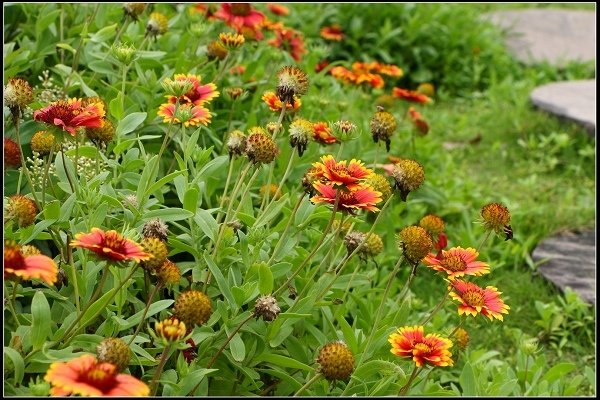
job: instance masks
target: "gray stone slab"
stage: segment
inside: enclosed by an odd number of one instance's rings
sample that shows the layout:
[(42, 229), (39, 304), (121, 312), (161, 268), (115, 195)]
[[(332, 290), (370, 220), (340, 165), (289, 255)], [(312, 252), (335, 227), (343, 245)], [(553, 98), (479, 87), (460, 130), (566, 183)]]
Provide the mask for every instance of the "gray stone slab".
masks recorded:
[(532, 257), (535, 262), (544, 261), (538, 268), (541, 275), (552, 282), (562, 290), (569, 286), (586, 302), (596, 305), (596, 234), (594, 229), (580, 232), (566, 232), (542, 241), (533, 252)]
[(583, 125), (593, 137), (595, 137), (596, 121), (596, 79), (592, 80), (567, 81), (551, 83), (538, 87), (531, 93), (530, 98), (533, 103), (538, 107), (544, 110), (564, 118), (570, 119)]
[(527, 9), (523, 10), (501, 10), (486, 15), (495, 24), (507, 32), (506, 45), (516, 58), (525, 63), (530, 64), (546, 61), (557, 66), (563, 66), (569, 61), (588, 61), (595, 60), (596, 48), (596, 31), (595, 12), (591, 11), (554, 9)]

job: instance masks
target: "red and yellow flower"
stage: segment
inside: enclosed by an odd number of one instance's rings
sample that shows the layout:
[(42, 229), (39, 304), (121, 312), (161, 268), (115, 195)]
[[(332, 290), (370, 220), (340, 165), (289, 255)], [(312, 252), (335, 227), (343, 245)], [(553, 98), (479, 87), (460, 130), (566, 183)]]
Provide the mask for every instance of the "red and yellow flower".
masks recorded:
[[(191, 82), (192, 88), (179, 99), (181, 103), (191, 103), (195, 105), (203, 105), (210, 102), (221, 94), (217, 90), (217, 86), (213, 83), (201, 84), (201, 76), (192, 74), (176, 74), (174, 77), (175, 81), (180, 80)], [(166, 96), (169, 103), (176, 104), (177, 97), (175, 96)]]
[(303, 38), (302, 33), (296, 30), (289, 28), (275, 29), (275, 38), (268, 41), (268, 44), (288, 51), (295, 61), (300, 62), (306, 51)]
[(333, 24), (333, 25), (325, 27), (323, 27), (320, 31), (320, 33), (321, 37), (327, 40), (332, 41), (342, 41), (344, 37), (344, 33), (341, 28), (342, 27), (338, 24)]
[(222, 3), (220, 9), (214, 13), (215, 17), (223, 20), (229, 26), (235, 29), (241, 34), (244, 27), (254, 31), (256, 40), (261, 40), (263, 36), (260, 30), (263, 21), (265, 17), (263, 13), (257, 11), (248, 3)]
[(10, 241), (6, 241), (4, 245), (4, 278), (7, 279), (13, 277), (17, 277), (26, 280), (39, 279), (49, 284), (54, 284), (57, 280), (58, 268), (54, 261), (50, 258), (44, 255), (38, 254), (24, 255), (21, 246), (14, 242)]
[(389, 336), (388, 341), (392, 346), (391, 353), (397, 356), (405, 358), (412, 358), (417, 367), (422, 367), (426, 364), (434, 366), (453, 366), (452, 354), (449, 350), (453, 345), (452, 341), (448, 339), (432, 333), (425, 335), (423, 326), (407, 326), (402, 328), (398, 329), (397, 333), (393, 333)]
[(329, 126), (327, 122), (317, 122), (313, 124), (314, 130), (313, 135), (313, 139), (318, 142), (324, 144), (332, 144), (338, 141), (336, 137), (332, 135), (332, 130)]
[(269, 3), (268, 5), (267, 3), (267, 7), (271, 13), (272, 13), (279, 16), (285, 16), (289, 15), (289, 9), (285, 6), (278, 4), (273, 3)]
[(429, 130), (429, 126), (427, 122), (422, 116), (419, 112), (412, 107), (409, 107), (408, 112), (408, 113), (415, 128), (420, 134), (425, 135), (427, 134)]
[(324, 203), (335, 204), (339, 191), (338, 209), (353, 214), (357, 210), (366, 210), (375, 212), (380, 210), (374, 206), (381, 201), (381, 193), (374, 190), (371, 186), (365, 185), (361, 185), (355, 186), (353, 190), (348, 191), (343, 188), (337, 189), (333, 186), (321, 183), (316, 183), (312, 186), (321, 194), (311, 198), (311, 202), (316, 203)]
[(84, 105), (82, 99), (73, 98), (69, 100), (61, 100), (51, 103), (47, 107), (37, 110), (33, 114), (34, 120), (46, 123), (50, 125), (58, 127), (75, 137), (77, 129), (81, 127), (92, 128), (101, 128), (103, 125), (103, 118), (105, 114), (104, 104), (100, 101)]
[[(202, 106), (191, 104), (193, 103), (180, 104), (176, 111), (176, 104), (170, 103), (164, 103), (159, 108), (157, 115), (162, 116), (164, 123), (179, 123), (183, 120), (184, 126), (196, 126), (200, 124), (207, 126), (211, 122), (212, 115), (208, 109)], [(184, 115), (187, 118), (183, 118)]]
[(501, 293), (494, 286), (488, 286), (484, 289), (473, 283), (464, 281), (459, 279), (456, 279), (450, 282), (449, 289), (455, 289), (450, 292), (450, 296), (459, 303), (458, 312), (459, 315), (465, 314), (475, 316), (480, 313), (491, 320), (496, 319), (503, 321), (503, 314), (508, 314), (509, 306), (504, 303), (500, 296)]
[(133, 376), (125, 374), (119, 374), (115, 366), (109, 363), (101, 363), (92, 355), (85, 355), (66, 362), (56, 362), (51, 364), (44, 378), (48, 382), (52, 385), (50, 396), (65, 396), (74, 395), (99, 397), (104, 396), (117, 396), (121, 397), (138, 396), (148, 396), (150, 391), (147, 385)]
[(361, 185), (361, 180), (370, 176), (373, 172), (372, 170), (365, 167), (363, 162), (359, 160), (353, 159), (346, 165), (347, 161), (336, 162), (332, 155), (326, 155), (321, 157), (321, 162), (313, 163), (313, 167), (318, 168), (315, 172), (315, 176), (320, 179), (322, 178), (327, 185), (333, 186), (337, 185), (342, 186), (349, 190), (353, 190)]
[[(270, 110), (275, 111), (281, 111), (283, 104), (277, 95), (272, 91), (266, 91), (263, 95), (261, 99), (268, 105)], [(301, 100), (296, 96), (294, 96), (294, 103), (293, 105), (288, 102), (286, 105), (286, 111), (296, 111), (300, 108), (301, 104)]]
[(92, 251), (102, 258), (112, 261), (134, 260), (138, 262), (149, 259), (152, 256), (145, 252), (140, 244), (124, 237), (116, 231), (112, 230), (106, 232), (98, 228), (92, 228), (91, 233), (79, 233), (75, 235), (75, 239), (69, 244), (73, 247), (81, 247)]
[(432, 99), (424, 94), (416, 91), (394, 87), (392, 91), (392, 95), (397, 98), (411, 102), (421, 103), (422, 104), (426, 104), (432, 102)]
[(425, 257), (424, 262), (429, 267), (437, 271), (447, 272), (449, 281), (450, 280), (467, 275), (479, 276), (490, 272), (489, 265), (484, 262), (476, 260), (479, 254), (475, 249), (471, 248), (464, 249), (460, 247), (454, 247), (448, 250), (442, 250), (441, 258), (432, 253)]

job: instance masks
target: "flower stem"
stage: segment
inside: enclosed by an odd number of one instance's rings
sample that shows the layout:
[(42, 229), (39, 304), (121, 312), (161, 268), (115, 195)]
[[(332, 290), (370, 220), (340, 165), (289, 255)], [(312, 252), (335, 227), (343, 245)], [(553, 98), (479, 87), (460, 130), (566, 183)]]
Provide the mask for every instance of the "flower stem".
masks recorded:
[(303, 392), (307, 389), (318, 380), (323, 377), (323, 374), (319, 372), (314, 376), (299, 389), (298, 390), (293, 396), (293, 397), (297, 397)]
[(412, 267), (411, 272), (407, 280), (398, 297), (397, 303), (400, 304), (404, 298), (408, 293), (410, 285), (412, 281), (416, 275), (416, 271), (418, 264), (419, 263), (415, 263)]
[(153, 299), (157, 292), (158, 292), (162, 285), (158, 282), (157, 284), (154, 288), (148, 299), (145, 307), (140, 321), (135, 331), (127, 345), (130, 346), (139, 332), (142, 326)]
[(68, 262), (72, 270), (73, 289), (74, 291), (76, 309), (79, 315), (81, 314), (80, 297), (79, 293), (76, 269), (73, 258), (72, 248), (68, 245), (69, 239), (67, 236), (67, 244), (65, 245), (65, 249)]
[(149, 386), (150, 386), (150, 393), (153, 398), (156, 394), (158, 386), (158, 378), (162, 372), (168, 358), (172, 345), (170, 344), (164, 348), (156, 371)]
[[(284, 174), (277, 188), (276, 192), (271, 200), (265, 208), (267, 208), (274, 202), (277, 197), (281, 192), (281, 190), (291, 171), (291, 169), (296, 153), (294, 152), (293, 151), (290, 157)], [(267, 189), (266, 193), (270, 193), (270, 189)]]
[(122, 72), (121, 91), (122, 95), (121, 102), (121, 110), (124, 110), (125, 94), (125, 89), (127, 73), (129, 69), (129, 67), (124, 64), (123, 63)]
[[(228, 189), (230, 182), (233, 169), (234, 162), (234, 158), (230, 159), (230, 160), (228, 172), (224, 189), (219, 205), (219, 209), (222, 209), (224, 204)], [(221, 222), (220, 221), (221, 217), (225, 215), (221, 213), (217, 216), (217, 224)]]
[(237, 334), (244, 324), (251, 320), (255, 315), (253, 311), (249, 316), (242, 321), (240, 323), (235, 329), (229, 336), (225, 342), (220, 348), (213, 356), (208, 363), (206, 369), (210, 369), (216, 360), (219, 355), (220, 355), (236, 334)]
[(326, 236), (329, 232), (334, 221), (338, 210), (339, 200), (340, 194), (340, 190), (336, 190), (336, 196), (334, 205), (331, 217), (322, 235), (310, 254), (308, 255), (300, 265), (293, 273), (284, 284), (279, 287), (272, 295), (275, 297), (285, 288), (291, 283), (293, 279), (297, 276), (310, 261), (312, 258), (320, 248)]
[(49, 169), (54, 153), (54, 146), (55, 145), (51, 146), (49, 154), (45, 160), (44, 167), (44, 175), (42, 179), (42, 207), (43, 209), (45, 205), (46, 189), (46, 182), (49, 181)]
[(285, 228), (283, 232), (278, 241), (273, 253), (267, 263), (270, 267), (278, 251), (283, 244), (285, 240), (295, 216), (306, 194), (304, 191), (299, 198), (289, 218)]
[(464, 319), (462, 318), (460, 318), (460, 321), (450, 334), (449, 333), (448, 338), (453, 337), (458, 330), (458, 329), (462, 327), (464, 323)]
[[(23, 172), (24, 172), (30, 186), (31, 193), (36, 204), (39, 210), (40, 208), (40, 203), (37, 197), (31, 176), (27, 168), (24, 156), (20, 139), (20, 115), (15, 119), (15, 135), (18, 147), (19, 147), (20, 151), (21, 167)], [(20, 184), (19, 187), (20, 189)], [(20, 114), (20, 110), (19, 113)]]
[(286, 110), (286, 106), (287, 106), (286, 102), (282, 102), (282, 107), (281, 112), (278, 119), (277, 123), (276, 128), (273, 133), (272, 138), (274, 141), (282, 126), (282, 122), (285, 115)]
[(420, 325), (424, 325), (431, 320), (436, 313), (440, 310), (448, 297), (451, 291), (451, 288), (446, 291), (446, 292), (443, 298), (442, 299), (436, 306), (432, 311), (430, 315), (422, 322), (421, 321)]
[(492, 231), (490, 230), (489, 230), (484, 237), (478, 246), (476, 250), (476, 251), (480, 252), (481, 250), (481, 249), (486, 242), (490, 236)]
[(405, 396), (407, 392), (411, 386), (419, 371), (420, 371), (419, 367), (415, 366), (411, 375), (407, 383), (402, 387), (398, 393), (398, 396)]
[(16, 302), (17, 287), (19, 283), (20, 279), (14, 283), (11, 298), (9, 302), (8, 301), (8, 306), (11, 313), (17, 324), (17, 328), (21, 326), (20, 321), (18, 320), (15, 306)]
[(75, 188), (72, 181), (69, 173), (67, 168), (65, 154), (65, 150), (64, 145), (61, 150), (61, 155), (63, 164), (63, 168), (65, 172), (69, 185), (71, 189), (72, 193), (76, 193)]

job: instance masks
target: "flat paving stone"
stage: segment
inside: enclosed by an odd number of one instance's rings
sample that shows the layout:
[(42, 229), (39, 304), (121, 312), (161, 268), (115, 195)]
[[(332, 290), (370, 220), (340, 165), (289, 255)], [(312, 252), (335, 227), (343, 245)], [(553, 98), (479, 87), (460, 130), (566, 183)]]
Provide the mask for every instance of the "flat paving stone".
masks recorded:
[(517, 59), (527, 64), (533, 64), (546, 61), (556, 66), (563, 66), (569, 61), (588, 61), (595, 60), (596, 48), (596, 14), (592, 11), (553, 9), (527, 9), (525, 10), (502, 10), (487, 14), (491, 22), (507, 31), (506, 45)]
[(566, 287), (570, 287), (586, 302), (596, 305), (596, 235), (595, 229), (576, 232), (567, 232), (546, 239), (539, 244), (533, 252), (532, 257), (535, 262), (544, 261), (538, 268), (539, 272), (563, 291)]
[(567, 81), (551, 83), (535, 88), (530, 96), (532, 103), (536, 106), (546, 111), (567, 119), (572, 120), (581, 124), (586, 128), (592, 137), (595, 137), (596, 123), (596, 79), (592, 80)]

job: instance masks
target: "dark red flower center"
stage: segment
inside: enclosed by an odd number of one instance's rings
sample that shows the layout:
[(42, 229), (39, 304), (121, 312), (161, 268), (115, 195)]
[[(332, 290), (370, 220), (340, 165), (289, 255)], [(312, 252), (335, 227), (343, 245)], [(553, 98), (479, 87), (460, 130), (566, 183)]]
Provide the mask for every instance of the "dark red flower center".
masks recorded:
[(4, 264), (5, 268), (8, 267), (15, 270), (22, 269), (24, 266), (24, 258), (20, 251), (19, 246), (9, 245), (5, 245), (4, 250)]
[(463, 271), (467, 268), (467, 264), (464, 261), (460, 256), (453, 255), (453, 256), (444, 257), (444, 258), (441, 263), (442, 266), (447, 270), (449, 270), (453, 272)]
[(84, 382), (104, 392), (115, 384), (116, 371), (116, 367), (111, 364), (107, 363), (102, 363), (97, 365), (92, 366), (89, 370), (83, 372), (80, 376), (80, 381)]
[(251, 10), (251, 5), (247, 3), (233, 3), (235, 4), (231, 4), (230, 9), (231, 13), (236, 16), (246, 16), (250, 14)]
[(75, 114), (72, 107), (65, 101), (62, 100), (51, 106), (46, 115), (48, 122), (53, 122), (54, 119), (58, 119), (62, 121), (66, 124), (74, 118)]

